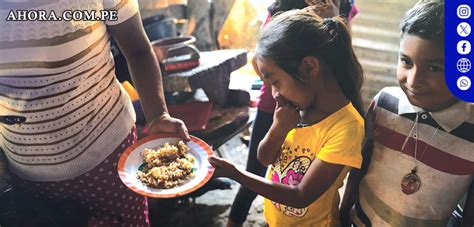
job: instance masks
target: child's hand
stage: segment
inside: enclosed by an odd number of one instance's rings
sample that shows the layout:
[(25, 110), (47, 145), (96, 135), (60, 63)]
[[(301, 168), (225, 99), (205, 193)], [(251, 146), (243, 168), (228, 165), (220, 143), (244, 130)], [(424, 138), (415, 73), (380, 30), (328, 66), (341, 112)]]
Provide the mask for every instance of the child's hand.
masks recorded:
[(225, 159), (214, 156), (210, 156), (208, 159), (211, 165), (215, 167), (215, 171), (213, 177), (226, 177), (231, 178), (233, 179), (237, 172), (235, 165), (231, 162)]
[(277, 130), (286, 135), (290, 130), (296, 127), (297, 123), (301, 122), (300, 121), (300, 116), (299, 111), (293, 104), (283, 97), (278, 94), (275, 96), (276, 104), (276, 108), (274, 116), (274, 120), (273, 125)]
[(318, 15), (323, 18), (328, 17), (333, 17), (339, 15), (339, 1), (335, 0), (305, 0), (305, 2), (310, 6), (304, 9), (310, 11), (312, 11)]

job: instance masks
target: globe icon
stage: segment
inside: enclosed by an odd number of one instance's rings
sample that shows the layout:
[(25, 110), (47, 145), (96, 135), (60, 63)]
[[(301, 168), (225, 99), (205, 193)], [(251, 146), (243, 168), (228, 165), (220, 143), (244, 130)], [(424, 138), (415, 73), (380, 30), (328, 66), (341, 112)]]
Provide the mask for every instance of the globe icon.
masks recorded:
[(471, 63), (469, 59), (465, 58), (462, 58), (457, 61), (457, 68), (461, 73), (465, 73), (469, 71), (471, 68)]

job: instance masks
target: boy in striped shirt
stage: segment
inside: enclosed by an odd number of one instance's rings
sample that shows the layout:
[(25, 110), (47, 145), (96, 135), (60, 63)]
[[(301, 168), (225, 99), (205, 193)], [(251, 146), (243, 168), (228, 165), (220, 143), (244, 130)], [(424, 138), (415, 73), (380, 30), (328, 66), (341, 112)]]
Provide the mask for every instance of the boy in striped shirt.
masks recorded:
[[(464, 195), (468, 194), (464, 211), (463, 226), (474, 226), (473, 210), (474, 138), (474, 105), (459, 100), (450, 93), (444, 80), (444, 2), (420, 2), (409, 10), (401, 24), (402, 33), (397, 74), (400, 87), (388, 87), (381, 90), (372, 101), (366, 117), (366, 141), (363, 149), (364, 161), (362, 170), (352, 170), (341, 208), (341, 217), (343, 225), (350, 225), (348, 216), (352, 216), (352, 222), (358, 226), (446, 226), (453, 210)], [(349, 214), (354, 202), (355, 210)]]

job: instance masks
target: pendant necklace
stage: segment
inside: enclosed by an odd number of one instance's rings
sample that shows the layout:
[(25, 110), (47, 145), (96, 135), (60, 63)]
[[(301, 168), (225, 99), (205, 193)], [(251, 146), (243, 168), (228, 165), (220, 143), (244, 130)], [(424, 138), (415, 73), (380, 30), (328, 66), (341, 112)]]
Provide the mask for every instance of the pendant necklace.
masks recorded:
[(419, 158), (417, 156), (417, 147), (419, 135), (418, 125), (419, 113), (417, 112), (414, 124), (412, 128), (406, 138), (400, 150), (402, 154), (409, 138), (413, 135), (412, 134), (414, 130), (415, 132), (413, 136), (415, 140), (415, 152), (414, 156), (415, 160), (415, 166), (410, 173), (406, 174), (403, 178), (401, 182), (401, 188), (402, 192), (408, 195), (412, 194), (416, 192), (420, 189), (421, 185), (421, 180), (417, 173), (418, 160), (422, 158), (428, 147), (428, 146), (432, 140), (439, 129), (440, 126), (438, 125), (435, 131), (427, 143), (422, 153)]

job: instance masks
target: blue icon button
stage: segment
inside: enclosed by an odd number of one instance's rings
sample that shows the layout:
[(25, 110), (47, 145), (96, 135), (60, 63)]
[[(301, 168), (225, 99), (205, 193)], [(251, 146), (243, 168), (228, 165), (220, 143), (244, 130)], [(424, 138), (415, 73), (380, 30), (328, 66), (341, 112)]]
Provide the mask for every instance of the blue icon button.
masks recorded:
[(459, 72), (464, 73), (468, 73), (471, 68), (471, 63), (469, 59), (465, 58), (462, 58), (457, 61), (457, 68)]
[(465, 40), (460, 40), (462, 41), (459, 41), (457, 45), (457, 49), (458, 53), (462, 55), (466, 55), (470, 53), (471, 49), (471, 45), (469, 41)]
[(471, 81), (469, 77), (465, 76), (460, 76), (462, 77), (459, 77), (457, 81), (457, 85), (460, 90), (464, 91), (468, 90), (471, 86)]
[(459, 36), (464, 37), (468, 36), (471, 32), (471, 27), (468, 23), (464, 22), (461, 22), (457, 27), (457, 31)]

